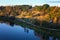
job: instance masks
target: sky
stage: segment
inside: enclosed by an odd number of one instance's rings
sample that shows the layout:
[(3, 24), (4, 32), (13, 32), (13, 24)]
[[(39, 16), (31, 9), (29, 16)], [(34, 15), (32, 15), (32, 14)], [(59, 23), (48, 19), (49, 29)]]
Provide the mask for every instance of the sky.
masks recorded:
[(49, 4), (51, 6), (60, 6), (59, 3), (60, 5), (60, 0), (0, 0), (0, 6), (13, 5), (32, 5), (33, 6), (38, 5)]

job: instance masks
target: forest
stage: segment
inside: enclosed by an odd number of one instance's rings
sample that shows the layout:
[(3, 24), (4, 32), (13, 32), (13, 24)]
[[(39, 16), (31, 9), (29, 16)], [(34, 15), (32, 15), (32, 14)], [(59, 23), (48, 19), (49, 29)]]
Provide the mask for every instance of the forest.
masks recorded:
[(0, 6), (0, 17), (11, 17), (20, 18), (31, 23), (33, 23), (39, 25), (41, 25), (38, 23), (44, 22), (45, 22), (45, 21), (49, 23), (60, 24), (60, 7), (56, 6), (51, 6), (47, 4), (45, 4), (43, 5), (37, 6), (37, 5), (33, 7), (30, 5), (20, 5), (8, 6)]

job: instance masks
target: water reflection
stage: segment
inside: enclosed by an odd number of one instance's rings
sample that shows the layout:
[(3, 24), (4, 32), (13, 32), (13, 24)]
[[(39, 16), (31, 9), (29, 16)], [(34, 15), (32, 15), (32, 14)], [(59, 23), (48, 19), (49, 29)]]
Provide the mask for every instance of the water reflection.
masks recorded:
[(24, 27), (24, 32), (29, 33), (29, 29), (26, 27), (25, 29)]
[[(52, 35), (45, 33), (35, 31), (35, 36), (39, 37), (40, 39), (41, 40), (60, 40), (60, 36), (58, 34), (57, 37), (55, 32), (54, 35)], [(59, 34), (60, 34), (60, 33), (59, 32)]]
[(14, 22), (8, 21), (6, 21), (0, 20), (0, 23), (4, 23), (9, 24), (12, 28), (14, 26)]
[(14, 26), (14, 22), (10, 22), (10, 26)]
[[(10, 27), (7, 27), (7, 25), (5, 25), (5, 27), (0, 27), (1, 28), (2, 28), (0, 31), (0, 35), (3, 35), (3, 34), (1, 34), (1, 33), (5, 33), (5, 35), (4, 36), (6, 36), (6, 38), (10, 38), (10, 39), (12, 38), (12, 39), (20, 39), (20, 40), (60, 40), (60, 35), (59, 34), (60, 34), (60, 32), (57, 33), (53, 31), (53, 32), (48, 31), (48, 32), (45, 30), (43, 31), (41, 29), (37, 29), (37, 28), (35, 29), (32, 28), (30, 29), (30, 25), (29, 26), (26, 26), (23, 24), (25, 26), (21, 26), (19, 25), (19, 26), (16, 26), (16, 24), (14, 22), (10, 22), (10, 21), (0, 21), (1, 24), (0, 24), (0, 26), (2, 25), (2, 23), (9, 24), (10, 25)], [(11, 28), (14, 27), (14, 28)], [(2, 30), (2, 29), (4, 29)], [(3, 30), (5, 30), (3, 31)], [(37, 29), (37, 30), (36, 29)], [(9, 35), (9, 36), (8, 36)], [(12, 35), (12, 36), (11, 36)], [(1, 37), (1, 36), (0, 36)], [(11, 38), (10, 37), (11, 37)]]
[(49, 40), (49, 36), (44, 34), (40, 34), (36, 32), (35, 33), (36, 37), (37, 36), (42, 40)]

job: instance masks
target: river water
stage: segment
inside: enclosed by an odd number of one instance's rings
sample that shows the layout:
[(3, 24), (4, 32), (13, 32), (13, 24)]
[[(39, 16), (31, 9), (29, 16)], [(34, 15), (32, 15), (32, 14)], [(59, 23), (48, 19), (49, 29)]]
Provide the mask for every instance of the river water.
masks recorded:
[[(24, 27), (20, 25), (13, 24), (7, 23), (9, 22), (5, 23), (6, 22), (0, 22), (0, 40), (60, 40), (59, 38), (55, 36), (55, 37), (43, 34), (43, 33), (35, 31), (34, 29), (29, 28), (26, 26)], [(24, 25), (24, 24), (23, 23), (23, 25)]]

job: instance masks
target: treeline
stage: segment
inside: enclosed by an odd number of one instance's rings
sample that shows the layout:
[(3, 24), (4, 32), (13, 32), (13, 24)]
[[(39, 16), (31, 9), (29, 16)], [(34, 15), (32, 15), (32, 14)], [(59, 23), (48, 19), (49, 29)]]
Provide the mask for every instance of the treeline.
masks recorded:
[(21, 11), (27, 11), (33, 7), (28, 5), (24, 5), (18, 6), (20, 5), (16, 6), (18, 5), (14, 6), (0, 6), (0, 16), (12, 15), (13, 16), (19, 15)]
[(35, 6), (33, 7), (29, 5), (21, 5), (9, 6), (0, 6), (0, 16), (6, 16), (11, 17), (9, 16), (14, 16), (18, 18), (25, 18), (36, 19), (42, 21), (43, 20), (48, 22), (51, 21), (55, 23), (58, 22), (56, 23), (60, 22), (60, 7), (56, 6), (50, 6), (47, 4), (45, 4), (41, 6)]

